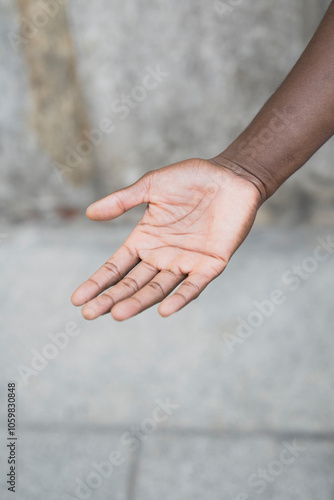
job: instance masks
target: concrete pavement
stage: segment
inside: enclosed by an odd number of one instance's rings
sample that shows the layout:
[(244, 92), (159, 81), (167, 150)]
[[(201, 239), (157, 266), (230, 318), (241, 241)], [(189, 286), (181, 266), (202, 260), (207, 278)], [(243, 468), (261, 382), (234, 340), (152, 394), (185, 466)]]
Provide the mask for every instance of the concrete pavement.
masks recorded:
[[(332, 500), (334, 496), (334, 451), (333, 278), (334, 256), (330, 248), (317, 251), (320, 242), (333, 232), (331, 228), (303, 226), (297, 227), (257, 227), (234, 257), (225, 273), (208, 287), (199, 299), (170, 319), (159, 318), (155, 307), (124, 323), (116, 323), (108, 315), (94, 322), (84, 321), (70, 302), (71, 292), (113, 253), (131, 230), (130, 226), (75, 220), (71, 222), (13, 226), (2, 229), (7, 235), (0, 246), (2, 272), (1, 401), (1, 461), (6, 471), (6, 385), (9, 380), (17, 380), (18, 416), (18, 476), (16, 500), (80, 498), (130, 500), (183, 499), (238, 500), (255, 499)], [(2, 482), (1, 499), (14, 498)]]

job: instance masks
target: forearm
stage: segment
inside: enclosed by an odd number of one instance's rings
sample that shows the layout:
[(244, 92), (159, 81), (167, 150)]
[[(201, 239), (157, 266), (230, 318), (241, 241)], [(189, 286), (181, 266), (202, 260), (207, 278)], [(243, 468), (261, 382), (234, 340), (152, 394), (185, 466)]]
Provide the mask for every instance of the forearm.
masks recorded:
[(219, 164), (227, 166), (236, 172), (252, 181), (259, 189), (263, 201), (273, 194), (284, 181), (303, 165), (334, 133), (334, 3), (333, 1), (316, 33), (299, 60), (281, 86), (267, 102), (245, 131), (224, 151), (213, 160)]

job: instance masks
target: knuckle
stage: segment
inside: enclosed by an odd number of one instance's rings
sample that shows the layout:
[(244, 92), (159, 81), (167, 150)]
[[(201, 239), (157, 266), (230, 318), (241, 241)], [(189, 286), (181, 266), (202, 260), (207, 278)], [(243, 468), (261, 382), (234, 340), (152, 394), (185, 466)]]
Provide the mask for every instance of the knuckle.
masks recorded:
[(157, 270), (154, 266), (146, 261), (142, 261), (142, 265), (148, 269), (149, 271), (153, 271), (156, 272)]
[(102, 267), (106, 268), (107, 270), (118, 277), (121, 277), (120, 272), (118, 268), (113, 262), (107, 261)]
[(113, 297), (107, 292), (98, 297), (97, 301), (101, 303), (101, 305), (105, 305), (104, 304), (109, 306), (110, 304), (110, 308), (113, 305), (114, 301)]
[(122, 284), (126, 287), (130, 289), (133, 293), (135, 293), (139, 290), (139, 286), (135, 279), (134, 279), (130, 277), (127, 277), (122, 280)]
[(128, 252), (130, 256), (130, 257), (135, 258), (137, 258), (137, 256), (128, 245), (124, 243), (125, 244), (123, 244), (125, 248)]
[(122, 213), (122, 215), (125, 211), (124, 205), (122, 201), (117, 193), (114, 194), (114, 195), (116, 203), (118, 207)]
[(180, 279), (183, 275), (179, 268), (177, 271), (175, 271), (171, 269), (166, 269), (161, 272), (166, 273), (167, 273), (174, 277), (176, 279)]
[(130, 300), (135, 301), (138, 305), (140, 310), (141, 309), (143, 308), (143, 304), (140, 299), (139, 297), (135, 296), (134, 296), (129, 299), (127, 300)]
[(195, 282), (191, 281), (185, 281), (183, 284), (183, 286), (187, 286), (193, 290), (194, 290), (198, 297), (198, 294), (199, 296), (201, 290), (200, 288)]
[(186, 303), (187, 305), (188, 300), (187, 299), (183, 293), (179, 291), (178, 291), (174, 293), (174, 296), (180, 296), (183, 300), (185, 305)]
[(98, 282), (93, 278), (89, 278), (87, 281), (94, 284), (95, 285), (99, 288), (101, 288)]
[(153, 281), (148, 284), (149, 287), (153, 288), (154, 291), (159, 293), (161, 295), (165, 295), (165, 293), (160, 283)]
[(152, 172), (154, 171), (147, 171), (140, 179), (143, 185), (145, 190), (148, 192), (150, 191), (151, 184), (152, 178)]

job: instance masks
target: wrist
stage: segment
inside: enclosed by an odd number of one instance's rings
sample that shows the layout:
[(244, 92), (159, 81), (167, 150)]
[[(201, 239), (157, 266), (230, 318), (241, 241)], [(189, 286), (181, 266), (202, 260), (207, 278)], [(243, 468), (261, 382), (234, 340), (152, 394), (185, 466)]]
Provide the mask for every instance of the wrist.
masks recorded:
[(228, 169), (240, 177), (245, 179), (255, 186), (260, 196), (261, 204), (265, 202), (278, 188), (279, 186), (276, 180), (264, 166), (260, 164), (253, 158), (242, 151), (242, 149), (233, 144), (220, 154), (209, 160), (217, 165)]
[(218, 156), (207, 160), (208, 162), (224, 171), (224, 185), (230, 181), (232, 181), (234, 185), (236, 180), (240, 193), (247, 193), (247, 197), (253, 200), (253, 206), (258, 210), (265, 200), (265, 193), (263, 188), (252, 175), (230, 160), (220, 155)]

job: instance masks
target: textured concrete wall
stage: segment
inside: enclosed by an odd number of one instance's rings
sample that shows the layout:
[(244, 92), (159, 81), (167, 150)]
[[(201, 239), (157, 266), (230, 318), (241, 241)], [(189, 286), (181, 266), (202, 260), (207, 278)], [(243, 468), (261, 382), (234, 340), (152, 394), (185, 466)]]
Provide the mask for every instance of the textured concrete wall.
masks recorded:
[(34, 0), (18, 0), (19, 12), (20, 17), (23, 21), (22, 26), (29, 26), (24, 20), (32, 20), (24, 40), (10, 36), (10, 40), (14, 48), (22, 48), (27, 64), (29, 78), (31, 101), (31, 123), (39, 140), (41, 148), (46, 152), (55, 165), (59, 174), (66, 172), (68, 179), (76, 184), (90, 183), (92, 176), (93, 154), (85, 154), (77, 168), (66, 168), (68, 153), (85, 139), (85, 131), (89, 125), (87, 117), (86, 106), (83, 100), (76, 69), (76, 58), (68, 25), (65, 7), (56, 2), (43, 4), (44, 9)]
[[(330, 1), (298, 0), (258, 0), (255, 4), (242, 0), (227, 0), (219, 2), (134, 0), (122, 3), (115, 0), (98, 0), (91, 2), (76, 0), (41, 0), (36, 2), (36, 11), (23, 18), (18, 8), (24, 1), (0, 0), (1, 17), (0, 86), (2, 109), (0, 117), (0, 156), (3, 181), (0, 190), (0, 204), (16, 218), (85, 206), (97, 196), (107, 193), (134, 180), (147, 170), (193, 156), (210, 157), (220, 152), (247, 124), (265, 101), (281, 82), (302, 51)], [(59, 58), (52, 59), (52, 26), (55, 22), (57, 4), (66, 6), (70, 52), (73, 43), (76, 58), (72, 78), (77, 80), (75, 97), (86, 117), (83, 137), (95, 144), (88, 147), (69, 132), (67, 144), (63, 137), (56, 148), (46, 147), (41, 128), (35, 126), (32, 117), (36, 115), (36, 94), (31, 77), (36, 71), (32, 48), (39, 36), (49, 47), (48, 64), (54, 64), (54, 71), (50, 71), (50, 80), (58, 79), (56, 67), (63, 64)], [(316, 206), (327, 213), (334, 197), (329, 181), (334, 179), (334, 171), (332, 167), (333, 147), (331, 142), (268, 203), (266, 216), (287, 214), (292, 209), (297, 220), (306, 219)], [(68, 129), (61, 97), (54, 92), (61, 87), (50, 84), (49, 98), (59, 103), (58, 126)], [(93, 175), (85, 185), (76, 186), (71, 183), (73, 171), (79, 172), (88, 162)], [(43, 24), (38, 12), (43, 10), (50, 20), (37, 29), (44, 32), (34, 38), (29, 31), (29, 24)], [(63, 160), (55, 165), (55, 150)], [(79, 119), (75, 130), (83, 126)], [(64, 48), (64, 59), (70, 57)], [(59, 172), (59, 163), (65, 165)], [(43, 97), (48, 101), (47, 91)]]

